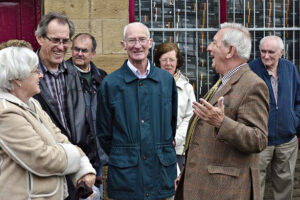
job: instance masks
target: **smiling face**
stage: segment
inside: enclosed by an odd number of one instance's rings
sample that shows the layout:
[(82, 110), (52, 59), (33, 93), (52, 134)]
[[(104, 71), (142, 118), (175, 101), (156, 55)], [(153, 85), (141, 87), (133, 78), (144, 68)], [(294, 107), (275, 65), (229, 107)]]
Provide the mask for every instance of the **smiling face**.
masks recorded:
[(59, 65), (64, 59), (66, 52), (70, 45), (70, 43), (65, 44), (61, 42), (57, 44), (53, 43), (50, 39), (54, 39), (66, 40), (70, 39), (69, 36), (70, 31), (67, 23), (64, 24), (60, 23), (56, 20), (53, 20), (48, 24), (47, 29), (47, 33), (46, 37), (40, 36), (36, 36), (37, 40), (41, 47), (40, 50), (39, 54), (42, 60), (44, 65), (48, 68), (53, 69), (57, 69)]
[(152, 46), (153, 41), (149, 37), (146, 27), (142, 25), (138, 25), (136, 24), (134, 25), (128, 25), (128, 26), (125, 37), (125, 41), (122, 41), (123, 48), (128, 51), (127, 52), (129, 61), (133, 64), (136, 63), (140, 64), (141, 63), (146, 63), (147, 61), (147, 57), (149, 50)]
[(278, 65), (279, 60), (282, 56), (283, 52), (283, 49), (280, 49), (278, 42), (274, 39), (269, 38), (265, 40), (264, 41), (261, 45), (260, 48), (261, 59), (264, 65), (268, 68), (276, 68)]
[(176, 54), (175, 50), (173, 50), (168, 52), (167, 52), (163, 54), (162, 55), (159, 60), (160, 62), (160, 67), (165, 70), (169, 72), (173, 77), (176, 71), (177, 61)]
[(226, 63), (226, 57), (227, 47), (225, 47), (223, 42), (222, 41), (223, 34), (227, 31), (229, 30), (227, 29), (222, 29), (217, 32), (213, 39), (213, 43), (212, 41), (207, 48), (207, 51), (209, 51), (211, 56), (212, 56), (212, 66), (215, 70), (218, 73), (224, 75), (226, 70), (226, 66), (225, 61)]
[(36, 68), (34, 68), (31, 72), (31, 73), (29, 77), (23, 80), (20, 80), (21, 88), (25, 97), (29, 99), (31, 97), (39, 93), (40, 93), (40, 88), (39, 83), (42, 78), (43, 78), (43, 74)]
[(89, 65), (91, 61), (95, 55), (95, 51), (92, 51), (92, 40), (87, 36), (81, 35), (83, 36), (79, 36), (73, 41), (72, 52), (72, 59), (74, 64), (83, 70), (87, 70), (86, 71), (89, 69)]

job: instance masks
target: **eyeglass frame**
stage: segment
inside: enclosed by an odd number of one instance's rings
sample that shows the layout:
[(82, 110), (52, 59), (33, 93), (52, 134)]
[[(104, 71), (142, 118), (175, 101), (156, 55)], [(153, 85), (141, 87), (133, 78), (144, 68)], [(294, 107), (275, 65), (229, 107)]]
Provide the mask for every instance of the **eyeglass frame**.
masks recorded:
[(66, 39), (53, 38), (49, 38), (46, 34), (44, 37), (44, 38), (48, 39), (52, 44), (57, 45), (63, 44), (65, 46), (69, 44), (70, 44), (71, 40), (70, 38)]
[(36, 70), (31, 71), (32, 74), (36, 73), (36, 74), (40, 75), (44, 73), (38, 68), (34, 69)]
[(175, 58), (167, 58), (161, 59), (160, 57), (159, 61), (163, 63), (167, 63), (169, 61), (171, 63), (177, 62), (178, 59), (177, 58), (173, 59)]
[(130, 38), (125, 40), (125, 42), (129, 43), (128, 44), (132, 46), (137, 44), (137, 42), (141, 45), (145, 45), (149, 40), (150, 42), (150, 38), (143, 37), (141, 38), (136, 39), (138, 38)]

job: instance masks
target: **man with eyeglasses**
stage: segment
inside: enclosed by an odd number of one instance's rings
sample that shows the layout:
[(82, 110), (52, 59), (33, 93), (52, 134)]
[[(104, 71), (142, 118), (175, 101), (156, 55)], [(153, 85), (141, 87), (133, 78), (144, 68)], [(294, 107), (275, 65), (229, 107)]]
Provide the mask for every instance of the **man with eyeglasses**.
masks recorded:
[(101, 145), (109, 157), (108, 168), (108, 197), (119, 200), (126, 199), (134, 200), (147, 199), (159, 200), (169, 198), (174, 195), (174, 181), (176, 177), (176, 153), (173, 144), (176, 129), (177, 111), (177, 95), (176, 84), (172, 76), (166, 71), (156, 67), (147, 58), (148, 53), (153, 44), (148, 28), (142, 23), (136, 22), (125, 26), (121, 43), (123, 47), (127, 52), (128, 58), (120, 68), (106, 77), (102, 82), (98, 94), (97, 123), (97, 133), (99, 137)]
[[(44, 78), (40, 82), (41, 93), (35, 96), (35, 97), (40, 103), (42, 107), (48, 114), (57, 127), (62, 131), (74, 145), (78, 145), (83, 150), (90, 160), (93, 166), (97, 159), (96, 148), (97, 150), (96, 143), (93, 144), (89, 139), (93, 137), (88, 130), (88, 123), (85, 117), (85, 103), (80, 80), (76, 69), (72, 66), (68, 66), (64, 61), (65, 54), (70, 45), (70, 40), (74, 33), (75, 29), (73, 23), (65, 16), (56, 12), (51, 12), (43, 16), (35, 32), (36, 38), (40, 46), (40, 48), (37, 53), (39, 57), (39, 68), (43, 74)], [(70, 177), (67, 177), (68, 185), (69, 199), (75, 199), (75, 189), (73, 185), (77, 186), (79, 184), (84, 186), (90, 191), (95, 181), (95, 174), (88, 174), (78, 182), (72, 184)]]
[[(72, 66), (76, 68), (79, 75), (82, 88), (84, 94), (86, 109), (86, 118), (89, 124), (89, 130), (92, 136), (91, 142), (96, 142), (97, 146), (97, 151), (94, 153), (97, 153), (98, 161), (94, 163), (93, 167), (97, 170), (97, 180), (101, 181), (102, 177), (102, 166), (107, 165), (108, 160), (108, 156), (104, 152), (96, 136), (96, 120), (97, 98), (97, 92), (100, 85), (102, 81), (107, 74), (106, 72), (96, 67), (92, 60), (96, 54), (96, 50), (97, 44), (96, 40), (91, 34), (87, 33), (79, 33), (73, 38), (72, 45), (72, 57), (66, 61), (66, 64)], [(102, 185), (97, 185), (100, 190), (100, 199), (102, 199)]]
[[(273, 184), (273, 196), (274, 200), (291, 200), (293, 195), (293, 191), (295, 171), (298, 150), (297, 129), (299, 125), (300, 111), (300, 80), (297, 68), (293, 63), (285, 59), (281, 58), (284, 53), (284, 47), (282, 39), (277, 36), (267, 36), (260, 40), (260, 58), (257, 59), (249, 63), (252, 70), (265, 81), (268, 87), (270, 96), (270, 108), (268, 126), (268, 145), (266, 149), (260, 153), (260, 172), (261, 194), (261, 200), (264, 197), (265, 183), (267, 171), (270, 172), (270, 178)], [(270, 166), (270, 171), (266, 170)]]

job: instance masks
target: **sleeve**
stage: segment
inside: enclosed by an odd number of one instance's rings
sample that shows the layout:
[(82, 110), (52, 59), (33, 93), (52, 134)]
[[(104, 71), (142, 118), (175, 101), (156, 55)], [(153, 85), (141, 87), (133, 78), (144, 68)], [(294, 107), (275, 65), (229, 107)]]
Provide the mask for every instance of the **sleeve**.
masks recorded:
[(79, 170), (75, 171), (77, 172), (73, 174), (71, 174), (71, 180), (75, 186), (76, 186), (79, 179), (83, 176), (87, 174), (92, 174), (96, 175), (96, 171), (92, 166), (87, 156), (82, 156), (80, 162), (80, 166)]
[(300, 80), (298, 71), (296, 66), (294, 65), (293, 64), (294, 70), (295, 87), (296, 88), (295, 101), (295, 108), (294, 106), (295, 115), (297, 116), (297, 120), (296, 125), (297, 123), (298, 130), (297, 130), (299, 134), (299, 129), (300, 113)]
[[(66, 172), (73, 172), (79, 169), (80, 163), (80, 152), (74, 148), (65, 148), (59, 144), (49, 144), (43, 141), (42, 137), (35, 130), (29, 120), (24, 117), (22, 113), (16, 112), (11, 109), (7, 109), (0, 114), (0, 125), (1, 123), (0, 132), (0, 147), (7, 153), (9, 157), (25, 169), (38, 176), (45, 177), (55, 175), (65, 175)], [(42, 125), (40, 131), (49, 131)], [(69, 169), (71, 160), (73, 166)], [(51, 134), (50, 132), (45, 134)]]
[(173, 134), (174, 139), (176, 135), (177, 119), (178, 102), (178, 97), (176, 83), (173, 77), (172, 79), (172, 108), (172, 121), (171, 123)]
[(50, 117), (42, 108), (39, 102), (36, 100), (32, 98), (31, 99), (32, 103), (34, 103), (36, 110), (41, 119), (45, 122), (43, 123), (50, 124), (48, 125), (51, 129), (56, 142), (59, 143), (71, 143), (68, 139), (64, 134), (62, 134), (61, 130), (53, 123)]
[(97, 129), (97, 135), (101, 146), (107, 155), (109, 155), (111, 147), (112, 137), (112, 112), (110, 108), (107, 96), (107, 92), (106, 88), (108, 84), (105, 80), (104, 80), (101, 85), (98, 92), (97, 97), (98, 101), (97, 106), (97, 115), (96, 119)]
[[(188, 100), (186, 103), (186, 110), (183, 112), (185, 112), (184, 117), (182, 120), (182, 121), (177, 128), (176, 133), (176, 138), (175, 136), (176, 142), (176, 146), (182, 146), (185, 144), (185, 140), (189, 123), (189, 121), (193, 114), (193, 111), (192, 104), (195, 100), (195, 95), (193, 89), (193, 88), (189, 83), (185, 89), (187, 91), (184, 91), (183, 95), (187, 95), (188, 96)], [(178, 95), (178, 98), (180, 98), (180, 95)]]
[(269, 99), (269, 92), (267, 87), (264, 82), (260, 81), (256, 84), (252, 86), (254, 87), (249, 87), (247, 92), (237, 109), (238, 111), (236, 119), (232, 119), (226, 116), (225, 117), (223, 122), (220, 127), (217, 135), (217, 139), (228, 143), (234, 146), (242, 152), (249, 153), (256, 153), (261, 152), (267, 145), (268, 125)]

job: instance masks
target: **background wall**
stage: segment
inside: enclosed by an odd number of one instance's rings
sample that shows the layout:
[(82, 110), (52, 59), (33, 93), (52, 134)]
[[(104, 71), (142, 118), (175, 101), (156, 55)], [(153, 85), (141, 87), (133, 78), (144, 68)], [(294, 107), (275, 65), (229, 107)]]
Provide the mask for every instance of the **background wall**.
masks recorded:
[[(120, 67), (123, 63), (127, 56), (126, 52), (122, 48), (120, 43), (124, 26), (129, 23), (129, 18), (128, 9), (129, 5), (127, 0), (63, 0), (44, 0), (44, 4), (43, 6), (45, 14), (51, 11), (58, 11), (68, 16), (75, 24), (75, 34), (82, 32), (87, 32), (92, 34), (96, 38), (97, 42), (96, 56), (93, 61), (99, 67), (109, 73), (110, 73)], [(65, 59), (68, 59), (71, 55), (69, 50)]]

